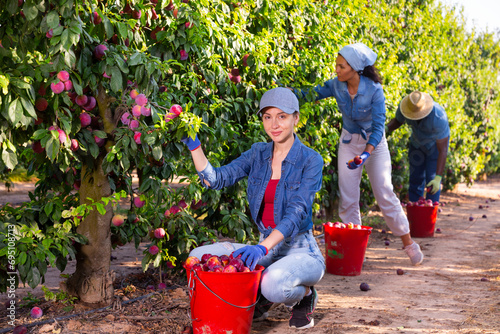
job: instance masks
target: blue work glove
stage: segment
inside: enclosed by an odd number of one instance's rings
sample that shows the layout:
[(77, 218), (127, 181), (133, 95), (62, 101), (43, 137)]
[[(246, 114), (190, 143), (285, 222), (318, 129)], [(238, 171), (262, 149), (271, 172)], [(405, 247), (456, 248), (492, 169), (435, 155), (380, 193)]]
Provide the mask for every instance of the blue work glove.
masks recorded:
[(182, 137), (181, 141), (186, 144), (189, 150), (192, 151), (193, 151), (201, 146), (201, 142), (199, 140), (197, 135), (196, 134), (194, 140), (189, 136)]
[(357, 168), (363, 165), (364, 163), (371, 154), (365, 151), (360, 155), (353, 158), (353, 159), (346, 163), (348, 168), (352, 170)]
[(253, 271), (259, 260), (264, 257), (268, 253), (267, 248), (261, 245), (254, 245), (252, 246), (246, 246), (239, 249), (233, 252), (233, 257), (236, 258), (241, 254), (241, 259), (249, 269)]

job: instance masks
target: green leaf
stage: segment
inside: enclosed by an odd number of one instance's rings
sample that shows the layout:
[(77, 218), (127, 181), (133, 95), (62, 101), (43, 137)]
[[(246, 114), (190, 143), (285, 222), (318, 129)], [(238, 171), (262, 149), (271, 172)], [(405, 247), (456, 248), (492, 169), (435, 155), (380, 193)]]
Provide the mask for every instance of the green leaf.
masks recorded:
[(118, 36), (121, 38), (126, 38), (128, 34), (128, 28), (126, 24), (121, 22), (119, 22), (117, 23), (118, 31)]
[(111, 76), (111, 85), (110, 83), (111, 89), (115, 92), (117, 92), (123, 89), (123, 82), (122, 73), (118, 67), (114, 66), (112, 66), (109, 73)]
[(44, 129), (40, 129), (38, 130), (37, 130), (33, 133), (32, 138), (34, 140), (39, 140), (48, 135), (48, 130)]
[(10, 123), (16, 124), (17, 122), (17, 116), (18, 110), (21, 110), (22, 113), (22, 106), (17, 97), (15, 100), (10, 103), (8, 110), (7, 118), (12, 122)]
[(129, 73), (129, 69), (127, 64), (124, 59), (120, 57), (116, 57), (115, 60), (120, 70), (125, 74)]
[(67, 247), (66, 250), (67, 252), (74, 261), (76, 258), (75, 252), (74, 251), (72, 247)]
[(157, 146), (155, 147), (154, 147), (152, 151), (154, 159), (157, 161), (160, 161), (161, 157), (162, 159), (163, 153), (161, 147)]
[(110, 152), (110, 153), (107, 154), (105, 158), (108, 163), (113, 161), (115, 157), (115, 154)]
[(101, 130), (96, 130), (91, 133), (99, 138), (103, 139), (107, 138), (107, 136), (106, 132), (105, 132)]
[(137, 53), (132, 54), (128, 60), (128, 66), (134, 66), (142, 62), (142, 57), (141, 53), (135, 52)]
[(47, 153), (48, 158), (53, 162), (56, 158), (59, 152), (60, 148), (60, 144), (59, 140), (52, 137), (50, 137), (47, 141), (45, 148)]
[(9, 14), (14, 14), (18, 9), (18, 1), (16, 0), (9, 0), (7, 4), (6, 8)]
[(96, 208), (101, 215), (105, 215), (106, 211), (104, 205), (101, 203), (95, 203)]
[(17, 267), (22, 280), (26, 280), (27, 279), (30, 272), (31, 266), (31, 262), (25, 260), (25, 263), (21, 265), (21, 264)]
[(24, 237), (19, 240), (18, 239), (18, 243), (31, 245), (34, 241), (33, 238), (29, 237)]
[(96, 145), (98, 144), (92, 143), (89, 148), (90, 150), (90, 152), (93, 158), (96, 159), (98, 157), (99, 153), (99, 147)]
[(3, 151), (2, 149), (2, 160), (8, 169), (9, 168), (13, 170), (16, 167), (18, 163), (17, 156), (16, 152), (10, 151), (4, 149)]
[(124, 157), (120, 160), (121, 166), (122, 164), (123, 169), (128, 170), (130, 167), (130, 162), (127, 156), (122, 156)]
[(23, 96), (20, 97), (23, 106), (26, 111), (28, 111), (29, 115), (36, 119), (38, 117), (32, 103), (27, 99)]
[(142, 83), (145, 78), (145, 66), (143, 65), (139, 65), (138, 67), (137, 65), (135, 76), (136, 81), (139, 85), (142, 84)]
[(67, 258), (63, 256), (59, 256), (56, 261), (56, 266), (58, 270), (62, 272), (63, 271), (65, 270), (67, 263)]
[(160, 265), (161, 261), (161, 258), (160, 254), (162, 253), (159, 253), (155, 255), (156, 257), (154, 258), (153, 265), (154, 267), (158, 267)]
[(29, 280), (28, 281), (28, 285), (33, 289), (34, 289), (39, 285), (41, 280), (41, 276), (39, 270), (36, 268), (32, 268), (32, 269), (30, 272), (31, 276)]
[(20, 80), (16, 78), (13, 78), (10, 83), (15, 86), (22, 89), (30, 89), (31, 87), (31, 85), (24, 81)]
[(53, 204), (54, 206), (53, 202), (49, 202), (45, 205), (44, 210), (44, 211), (47, 216), (51, 216), (50, 215), (53, 209)]
[(31, 3), (31, 1), (26, 1), (26, 2), (23, 7), (23, 12), (27, 21), (31, 21), (35, 19), (36, 18), (38, 14), (38, 10), (35, 5), (36, 4)]
[(81, 85), (75, 80), (75, 81), (71, 82), (73, 83), (73, 87), (75, 91), (78, 95), (83, 95), (83, 90)]
[(141, 265), (144, 273), (147, 269), (148, 269), (150, 261), (150, 256), (146, 255), (147, 256), (144, 256), (141, 262)]
[(77, 22), (79, 21), (73, 21), (70, 25), (69, 30), (76, 35), (78, 35), (82, 33), (80, 23)]
[(7, 95), (8, 91), (8, 87), (10, 82), (8, 76), (1, 74), (0, 75), (0, 88), (2, 88), (2, 93), (5, 95)]
[[(37, 267), (40, 273), (40, 278), (44, 276), (47, 271), (47, 263), (44, 261), (40, 261), (37, 263)], [(54, 255), (49, 251), (48, 250), (46, 256), (50, 258), (54, 258), (55, 259)]]
[(107, 38), (107, 39), (111, 39), (113, 37), (114, 33), (113, 25), (111, 23), (107, 16), (104, 15), (102, 21), (102, 22), (104, 25), (105, 31)]
[(59, 16), (58, 12), (54, 10), (55, 11), (52, 11), (48, 14), (46, 19), (48, 27), (52, 29), (54, 29), (58, 27), (59, 25)]
[(124, 147), (128, 147), (130, 143), (130, 137), (126, 136), (124, 136), (122, 140), (123, 140), (123, 145)]
[(69, 48), (72, 44), (71, 40), (69, 38), (69, 29), (64, 29), (64, 30), (61, 35), (61, 38), (60, 43), (61, 43), (63, 48), (65, 49), (69, 49)]
[(19, 255), (18, 260), (18, 264), (23, 265), (26, 263), (27, 257), (27, 253), (25, 252), (21, 252)]

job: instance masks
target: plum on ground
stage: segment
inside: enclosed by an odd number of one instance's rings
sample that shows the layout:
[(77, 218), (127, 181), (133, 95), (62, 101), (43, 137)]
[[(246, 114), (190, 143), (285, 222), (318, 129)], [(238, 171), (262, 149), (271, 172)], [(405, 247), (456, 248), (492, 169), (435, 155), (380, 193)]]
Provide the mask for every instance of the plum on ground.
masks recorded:
[(36, 319), (42, 317), (43, 313), (42, 309), (39, 307), (33, 307), (31, 310), (30, 314), (32, 318)]

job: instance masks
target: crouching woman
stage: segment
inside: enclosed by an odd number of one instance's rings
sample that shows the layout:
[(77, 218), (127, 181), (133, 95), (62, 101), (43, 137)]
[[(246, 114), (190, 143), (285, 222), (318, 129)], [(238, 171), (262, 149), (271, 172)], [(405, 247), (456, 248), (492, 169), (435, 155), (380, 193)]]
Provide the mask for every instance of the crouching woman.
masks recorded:
[(183, 139), (191, 152), (195, 167), (204, 186), (210, 189), (219, 189), (230, 186), (244, 178), (248, 178), (247, 196), (252, 217), (260, 233), (259, 243), (255, 245), (247, 245), (235, 243), (217, 243), (196, 248), (189, 255), (201, 258), (203, 254), (240, 256), (246, 265), (253, 270), (257, 264), (264, 266), (260, 288), (261, 295), (255, 309), (254, 321), (265, 319), (273, 303), (283, 303), (291, 308), (290, 327), (301, 329), (315, 326), (312, 315), (318, 300), (318, 295), (314, 287), (323, 277), (325, 269), (325, 262), (312, 232), (312, 206), (316, 193), (321, 189), (323, 160), (320, 154), (304, 145), (295, 134), (294, 128), (298, 124), (300, 115), (298, 99), (288, 88), (277, 87), (268, 91), (261, 98), (258, 113), (262, 120), (264, 130), (271, 141), (256, 143), (239, 157), (225, 166), (214, 168), (207, 159), (197, 137)]

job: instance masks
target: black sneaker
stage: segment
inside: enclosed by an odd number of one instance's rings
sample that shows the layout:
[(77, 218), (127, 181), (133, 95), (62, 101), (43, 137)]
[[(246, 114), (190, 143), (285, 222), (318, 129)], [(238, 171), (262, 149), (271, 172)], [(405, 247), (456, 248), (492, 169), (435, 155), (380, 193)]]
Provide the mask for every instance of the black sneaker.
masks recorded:
[(256, 305), (254, 310), (253, 321), (257, 322), (262, 321), (268, 318), (269, 314), (268, 313), (269, 309), (275, 304), (269, 301), (262, 295), (260, 295), (259, 299)]
[(315, 309), (318, 299), (317, 293), (315, 288), (311, 287), (312, 294), (308, 296), (305, 296), (302, 300), (293, 307), (292, 311), (292, 315), (289, 321), (289, 325), (291, 328), (302, 329), (310, 328), (314, 326), (314, 319), (311, 317)]

